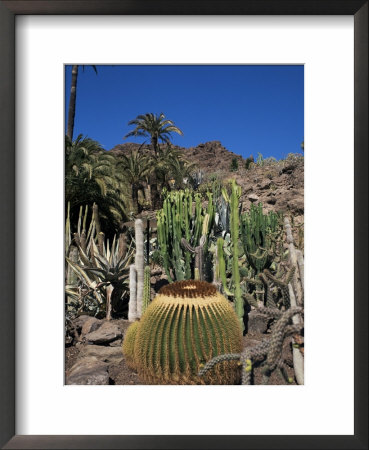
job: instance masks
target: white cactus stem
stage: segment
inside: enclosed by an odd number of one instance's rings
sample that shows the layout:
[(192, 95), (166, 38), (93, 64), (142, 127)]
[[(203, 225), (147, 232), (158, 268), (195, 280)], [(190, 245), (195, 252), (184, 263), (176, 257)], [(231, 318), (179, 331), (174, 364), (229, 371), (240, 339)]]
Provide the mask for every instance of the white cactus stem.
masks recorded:
[(136, 293), (137, 295), (136, 269), (134, 264), (133, 263), (130, 267), (129, 281), (130, 285), (130, 295), (128, 315), (128, 320), (132, 322), (134, 322), (137, 318), (137, 298)]
[(144, 284), (144, 243), (143, 224), (141, 219), (137, 219), (135, 222), (135, 235), (136, 245), (135, 266), (137, 274), (137, 317), (141, 319), (142, 309), (143, 296)]

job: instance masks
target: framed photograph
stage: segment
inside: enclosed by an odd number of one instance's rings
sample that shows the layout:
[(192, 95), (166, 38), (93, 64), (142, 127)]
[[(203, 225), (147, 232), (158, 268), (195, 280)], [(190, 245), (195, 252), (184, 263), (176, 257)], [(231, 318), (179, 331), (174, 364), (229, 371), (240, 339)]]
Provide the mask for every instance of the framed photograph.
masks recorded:
[(227, 2), (131, 4), (123, 1), (0, 1), (1, 182), (5, 205), (2, 226), (1, 369), (0, 443), (5, 448), (368, 448), (367, 352), (368, 108), (368, 4), (364, 1), (293, 1)]

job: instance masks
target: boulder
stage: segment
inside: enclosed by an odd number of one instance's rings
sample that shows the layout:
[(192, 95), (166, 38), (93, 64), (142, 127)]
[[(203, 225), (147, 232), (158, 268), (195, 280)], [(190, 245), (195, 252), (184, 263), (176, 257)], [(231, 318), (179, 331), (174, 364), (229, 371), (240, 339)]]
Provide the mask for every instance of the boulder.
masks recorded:
[(122, 333), (119, 329), (116, 324), (111, 323), (110, 321), (106, 321), (96, 330), (89, 333), (84, 336), (87, 343), (92, 344), (103, 345), (107, 345), (111, 342), (122, 337)]
[(258, 195), (257, 195), (253, 193), (251, 194), (249, 194), (248, 197), (247, 197), (250, 202), (254, 203), (258, 201), (259, 199)]
[(77, 361), (67, 373), (66, 376), (66, 385), (108, 385), (109, 383), (108, 365), (104, 362), (100, 361), (95, 357), (83, 357)]
[(98, 361), (103, 362), (109, 364), (119, 364), (123, 359), (123, 355), (121, 346), (111, 347), (112, 346), (85, 345), (80, 351), (80, 356), (86, 358), (95, 357)]
[(81, 336), (85, 336), (87, 334), (97, 330), (103, 323), (101, 320), (97, 319), (94, 317), (88, 317), (88, 318), (84, 323), (81, 330)]
[(75, 327), (79, 333), (80, 333), (83, 326), (85, 322), (91, 318), (91, 316), (87, 315), (82, 315), (77, 317), (72, 321), (72, 322)]

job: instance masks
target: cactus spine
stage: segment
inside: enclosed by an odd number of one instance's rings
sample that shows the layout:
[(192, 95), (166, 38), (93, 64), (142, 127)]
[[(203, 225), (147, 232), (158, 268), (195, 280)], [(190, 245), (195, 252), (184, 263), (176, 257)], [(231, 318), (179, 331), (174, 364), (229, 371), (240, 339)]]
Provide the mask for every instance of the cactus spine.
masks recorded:
[(150, 270), (150, 266), (146, 266), (144, 270), (144, 285), (143, 300), (142, 309), (142, 313), (143, 315), (149, 305), (151, 300), (151, 290), (150, 279), (151, 275)]
[(233, 362), (226, 362), (220, 365), (205, 378), (199, 378), (198, 373), (200, 366), (213, 357), (223, 353), (239, 353), (242, 348), (242, 333), (235, 312), (227, 300), (218, 292), (214, 286), (206, 282), (189, 280), (170, 284), (162, 288), (141, 319), (134, 346), (135, 363), (138, 373), (146, 382), (154, 384), (233, 384), (239, 379), (238, 365)]

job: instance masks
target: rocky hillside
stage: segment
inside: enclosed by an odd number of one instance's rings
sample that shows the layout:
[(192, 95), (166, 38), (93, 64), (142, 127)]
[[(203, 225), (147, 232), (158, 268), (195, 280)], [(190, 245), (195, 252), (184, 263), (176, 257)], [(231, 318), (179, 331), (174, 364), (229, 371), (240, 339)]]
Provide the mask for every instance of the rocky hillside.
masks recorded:
[[(278, 161), (267, 159), (260, 164), (254, 164), (251, 169), (245, 170), (245, 164), (246, 160), (241, 156), (229, 151), (218, 141), (211, 141), (189, 148), (177, 147), (188, 161), (195, 163), (199, 170), (203, 170), (204, 182), (216, 177), (221, 180), (235, 179), (242, 188), (242, 196), (241, 201), (244, 209), (248, 208), (251, 203), (262, 202), (266, 210), (276, 210), (293, 214), (299, 223), (303, 221), (304, 207), (304, 158), (300, 155), (291, 156), (284, 160)], [(139, 148), (140, 144), (126, 143), (114, 147), (110, 151), (118, 155), (128, 153)], [(238, 162), (238, 171), (232, 171), (230, 165), (235, 157)]]

